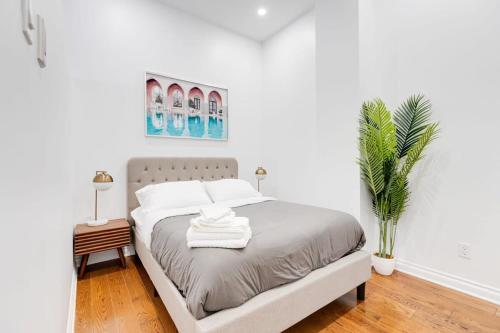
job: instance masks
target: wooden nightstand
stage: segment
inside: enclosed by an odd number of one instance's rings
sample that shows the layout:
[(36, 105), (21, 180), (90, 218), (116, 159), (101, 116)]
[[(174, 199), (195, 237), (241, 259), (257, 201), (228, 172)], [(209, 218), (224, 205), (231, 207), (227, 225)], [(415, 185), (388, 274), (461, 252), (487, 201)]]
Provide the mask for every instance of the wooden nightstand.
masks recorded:
[(79, 276), (81, 279), (84, 275), (90, 253), (93, 253), (104, 251), (112, 249), (117, 249), (120, 259), (122, 267), (126, 268), (126, 263), (122, 247), (130, 245), (131, 239), (130, 225), (126, 219), (118, 219), (109, 221), (106, 225), (90, 227), (85, 224), (80, 224), (76, 225), (74, 233), (74, 255), (82, 255), (82, 259), (79, 271)]

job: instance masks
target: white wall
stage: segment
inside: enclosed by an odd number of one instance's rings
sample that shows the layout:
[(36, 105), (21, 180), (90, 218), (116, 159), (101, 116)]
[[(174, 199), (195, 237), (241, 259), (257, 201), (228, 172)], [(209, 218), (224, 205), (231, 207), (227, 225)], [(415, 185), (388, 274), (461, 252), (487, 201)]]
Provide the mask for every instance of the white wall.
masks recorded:
[(64, 47), (62, 2), (57, 0), (33, 1), (33, 12), (42, 14), (45, 20), (47, 34), (48, 62), (46, 69), (40, 69), (36, 59), (36, 45), (28, 46), (21, 31), (21, 1), (1, 1), (0, 6), (0, 38), (1, 42), (0, 69), (0, 137), (1, 155), (0, 172), (3, 176), (0, 194), (2, 217), (2, 239), (0, 246), (2, 257), (2, 267), (0, 281), (0, 320), (2, 332), (65, 332), (71, 281), (73, 271), (72, 248), (72, 226), (70, 222), (68, 135), (69, 121), (67, 87), (67, 66)]
[(317, 201), (320, 205), (344, 211), (360, 218), (360, 193), (359, 170), (356, 160), (358, 155), (357, 148), (357, 130), (359, 107), (358, 93), (359, 89), (358, 72), (358, 1), (346, 0), (316, 0), (316, 54), (317, 122), (316, 135), (317, 147), (317, 155), (315, 169), (317, 177), (316, 181)]
[[(75, 205), (72, 223), (80, 223), (93, 214), (93, 189), (91, 183), (95, 170), (108, 170), (115, 180), (114, 188), (100, 195), (100, 216), (115, 218), (126, 216), (126, 163), (129, 158), (140, 156), (233, 156), (238, 159), (240, 176), (255, 183), (254, 171), (261, 162), (260, 145), (261, 140), (262, 84), (262, 57), (260, 44), (209, 24), (155, 1), (127, 0), (123, 1), (103, 0), (79, 0), (66, 3), (69, 28), (71, 71), (71, 98), (72, 130), (71, 145), (73, 153), (74, 187), (72, 200)], [(185, 79), (227, 87), (229, 108), (229, 141), (225, 142), (174, 139), (146, 138), (144, 134), (144, 71), (154, 71)]]
[(265, 109), (262, 120), (262, 130), (265, 135), (262, 143), (263, 165), (267, 170), (269, 175), (262, 185), (263, 192), (268, 195), (272, 195), (284, 200), (306, 203), (314, 203), (315, 175), (314, 171), (316, 112), (316, 98), (315, 37), (315, 28), (314, 11), (303, 16), (263, 43), (264, 83)]
[(266, 139), (263, 143), (264, 160), (269, 173), (263, 188), (281, 199), (339, 209), (359, 217), (359, 175), (356, 159), (357, 154), (356, 133), (358, 110), (358, 75), (357, 43), (358, 29), (357, 21), (358, 13), (357, 1), (326, 1), (318, 0), (314, 10), (303, 16), (263, 43), (266, 105), (263, 122), (265, 126)]
[[(464, 0), (423, 1), (367, 0), (361, 2), (360, 14), (361, 28), (361, 42), (362, 94), (365, 99), (380, 96), (393, 109), (410, 94), (423, 93), (433, 102), (433, 118), (440, 121), (442, 130), (440, 136), (415, 173), (411, 184), (412, 194), (410, 207), (400, 223), (397, 256), (408, 263), (418, 265), (485, 285), (485, 296), (495, 288), (500, 302), (500, 249), (498, 242), (500, 231), (500, 154), (496, 146), (500, 106), (498, 91), (500, 84), (500, 46), (498, 38), (500, 34), (500, 8), (495, 0), (468, 1)], [(472, 260), (458, 258), (457, 253), (458, 242), (470, 243), (472, 252)], [(364, 204), (367, 211), (369, 202), (365, 198)]]

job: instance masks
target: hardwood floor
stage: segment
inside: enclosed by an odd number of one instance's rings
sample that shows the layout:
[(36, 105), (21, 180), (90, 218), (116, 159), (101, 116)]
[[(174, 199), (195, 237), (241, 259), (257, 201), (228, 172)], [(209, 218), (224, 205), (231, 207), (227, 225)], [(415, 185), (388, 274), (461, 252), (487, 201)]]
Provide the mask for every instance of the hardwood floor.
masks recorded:
[[(396, 271), (392, 277), (384, 277), (373, 273), (372, 278), (366, 285), (366, 301), (357, 302), (355, 290), (336, 300), (287, 330), (287, 333), (337, 332), (341, 333), (388, 332), (500, 332), (500, 306), (495, 305)], [(77, 303), (75, 333), (94, 332), (162, 332), (169, 333), (177, 331), (160, 298), (153, 296), (153, 286), (141, 264), (127, 257), (128, 268), (123, 269), (111, 262), (90, 266), (85, 278), (78, 281), (77, 290)]]

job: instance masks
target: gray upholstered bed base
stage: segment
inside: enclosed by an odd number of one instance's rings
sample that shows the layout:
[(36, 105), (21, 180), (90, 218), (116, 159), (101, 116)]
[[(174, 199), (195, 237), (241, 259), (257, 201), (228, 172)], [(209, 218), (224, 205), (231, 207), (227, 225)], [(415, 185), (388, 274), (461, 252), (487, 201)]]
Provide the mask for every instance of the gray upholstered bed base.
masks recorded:
[[(300, 280), (270, 290), (260, 294), (238, 307), (221, 311), (197, 321), (188, 310), (184, 299), (175, 286), (165, 275), (137, 232), (135, 242), (136, 251), (155, 287), (179, 331), (183, 333), (222, 333), (279, 332), (291, 326), (344, 294), (366, 282), (370, 277), (371, 272), (370, 255), (364, 251), (358, 251), (322, 268), (316, 270)], [(138, 206), (134, 192), (147, 184), (157, 182), (195, 179), (208, 180), (226, 178), (237, 178), (238, 169), (236, 160), (231, 158), (138, 158), (128, 161), (128, 204), (129, 212)]]

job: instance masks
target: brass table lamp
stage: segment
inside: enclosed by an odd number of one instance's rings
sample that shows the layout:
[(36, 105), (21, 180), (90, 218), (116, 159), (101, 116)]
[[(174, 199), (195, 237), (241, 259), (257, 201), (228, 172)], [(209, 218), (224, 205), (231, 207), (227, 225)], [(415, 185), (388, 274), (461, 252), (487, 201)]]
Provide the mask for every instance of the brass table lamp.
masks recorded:
[(111, 188), (113, 184), (113, 180), (112, 176), (107, 173), (107, 171), (96, 171), (96, 175), (93, 179), (93, 185), (95, 189), (95, 202), (94, 221), (88, 221), (86, 225), (92, 226), (96, 226), (103, 225), (108, 223), (108, 219), (98, 219), (98, 191), (105, 191)]
[(260, 167), (258, 167), (255, 173), (258, 183), (258, 190), (260, 193), (260, 181), (265, 179), (266, 175), (267, 177), (267, 172), (264, 168)]

